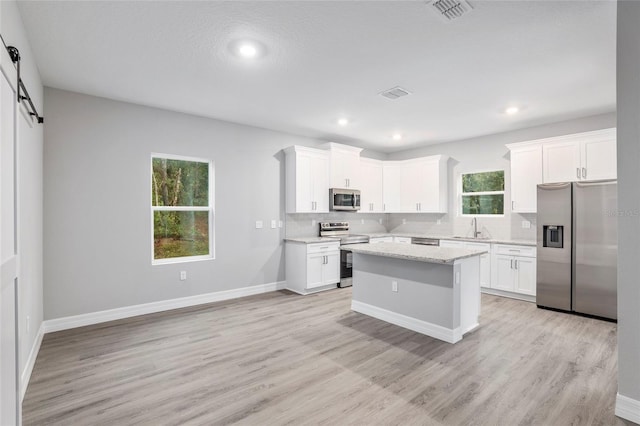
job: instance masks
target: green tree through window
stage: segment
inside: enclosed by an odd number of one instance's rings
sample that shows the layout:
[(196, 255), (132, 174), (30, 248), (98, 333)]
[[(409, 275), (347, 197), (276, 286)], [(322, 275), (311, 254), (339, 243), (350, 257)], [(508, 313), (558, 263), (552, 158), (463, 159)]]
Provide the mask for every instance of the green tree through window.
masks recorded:
[(500, 215), (504, 214), (504, 171), (496, 171), (462, 174), (462, 185), (461, 210), (463, 215)]
[(178, 157), (157, 155), (152, 157), (151, 191), (153, 230), (153, 263), (164, 263), (168, 260), (174, 261), (183, 258), (212, 258), (211, 235), (212, 212), (210, 190), (211, 163), (205, 160), (197, 160)]

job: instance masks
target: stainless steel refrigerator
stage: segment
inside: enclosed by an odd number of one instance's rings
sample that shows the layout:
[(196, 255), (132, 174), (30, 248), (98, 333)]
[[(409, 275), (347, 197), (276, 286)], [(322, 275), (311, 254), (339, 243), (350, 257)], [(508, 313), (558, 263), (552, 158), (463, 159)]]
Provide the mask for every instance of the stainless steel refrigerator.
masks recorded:
[(537, 289), (536, 302), (538, 306), (590, 315), (610, 319), (617, 319), (617, 181), (605, 181), (581, 182), (537, 185)]

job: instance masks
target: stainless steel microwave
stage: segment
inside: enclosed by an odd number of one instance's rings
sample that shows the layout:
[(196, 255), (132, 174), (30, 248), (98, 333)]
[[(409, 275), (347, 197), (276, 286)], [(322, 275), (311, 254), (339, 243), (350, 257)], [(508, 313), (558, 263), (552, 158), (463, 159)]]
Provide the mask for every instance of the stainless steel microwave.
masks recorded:
[(337, 188), (330, 188), (330, 207), (332, 211), (356, 211), (360, 209), (360, 191), (358, 190)]

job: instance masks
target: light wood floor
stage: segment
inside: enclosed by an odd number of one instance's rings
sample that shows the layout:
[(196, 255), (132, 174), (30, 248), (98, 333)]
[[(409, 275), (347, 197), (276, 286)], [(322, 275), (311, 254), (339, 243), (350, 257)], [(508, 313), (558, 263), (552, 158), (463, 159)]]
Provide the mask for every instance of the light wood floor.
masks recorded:
[(113, 322), (45, 335), (23, 405), (24, 425), (205, 425), (238, 423), (248, 425), (351, 425), (620, 425), (627, 424), (613, 415), (617, 384), (616, 324), (538, 309), (534, 304), (486, 295), (482, 297), (481, 327), (453, 345), (350, 311), (351, 289), (339, 289), (309, 296), (300, 296), (284, 291)]

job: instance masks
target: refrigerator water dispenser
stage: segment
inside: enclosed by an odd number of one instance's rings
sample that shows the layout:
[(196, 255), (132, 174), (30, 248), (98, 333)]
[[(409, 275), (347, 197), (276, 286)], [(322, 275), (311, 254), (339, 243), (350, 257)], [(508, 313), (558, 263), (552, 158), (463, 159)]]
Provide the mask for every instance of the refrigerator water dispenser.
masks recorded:
[(563, 248), (563, 230), (564, 226), (560, 225), (543, 225), (543, 247), (556, 248)]

